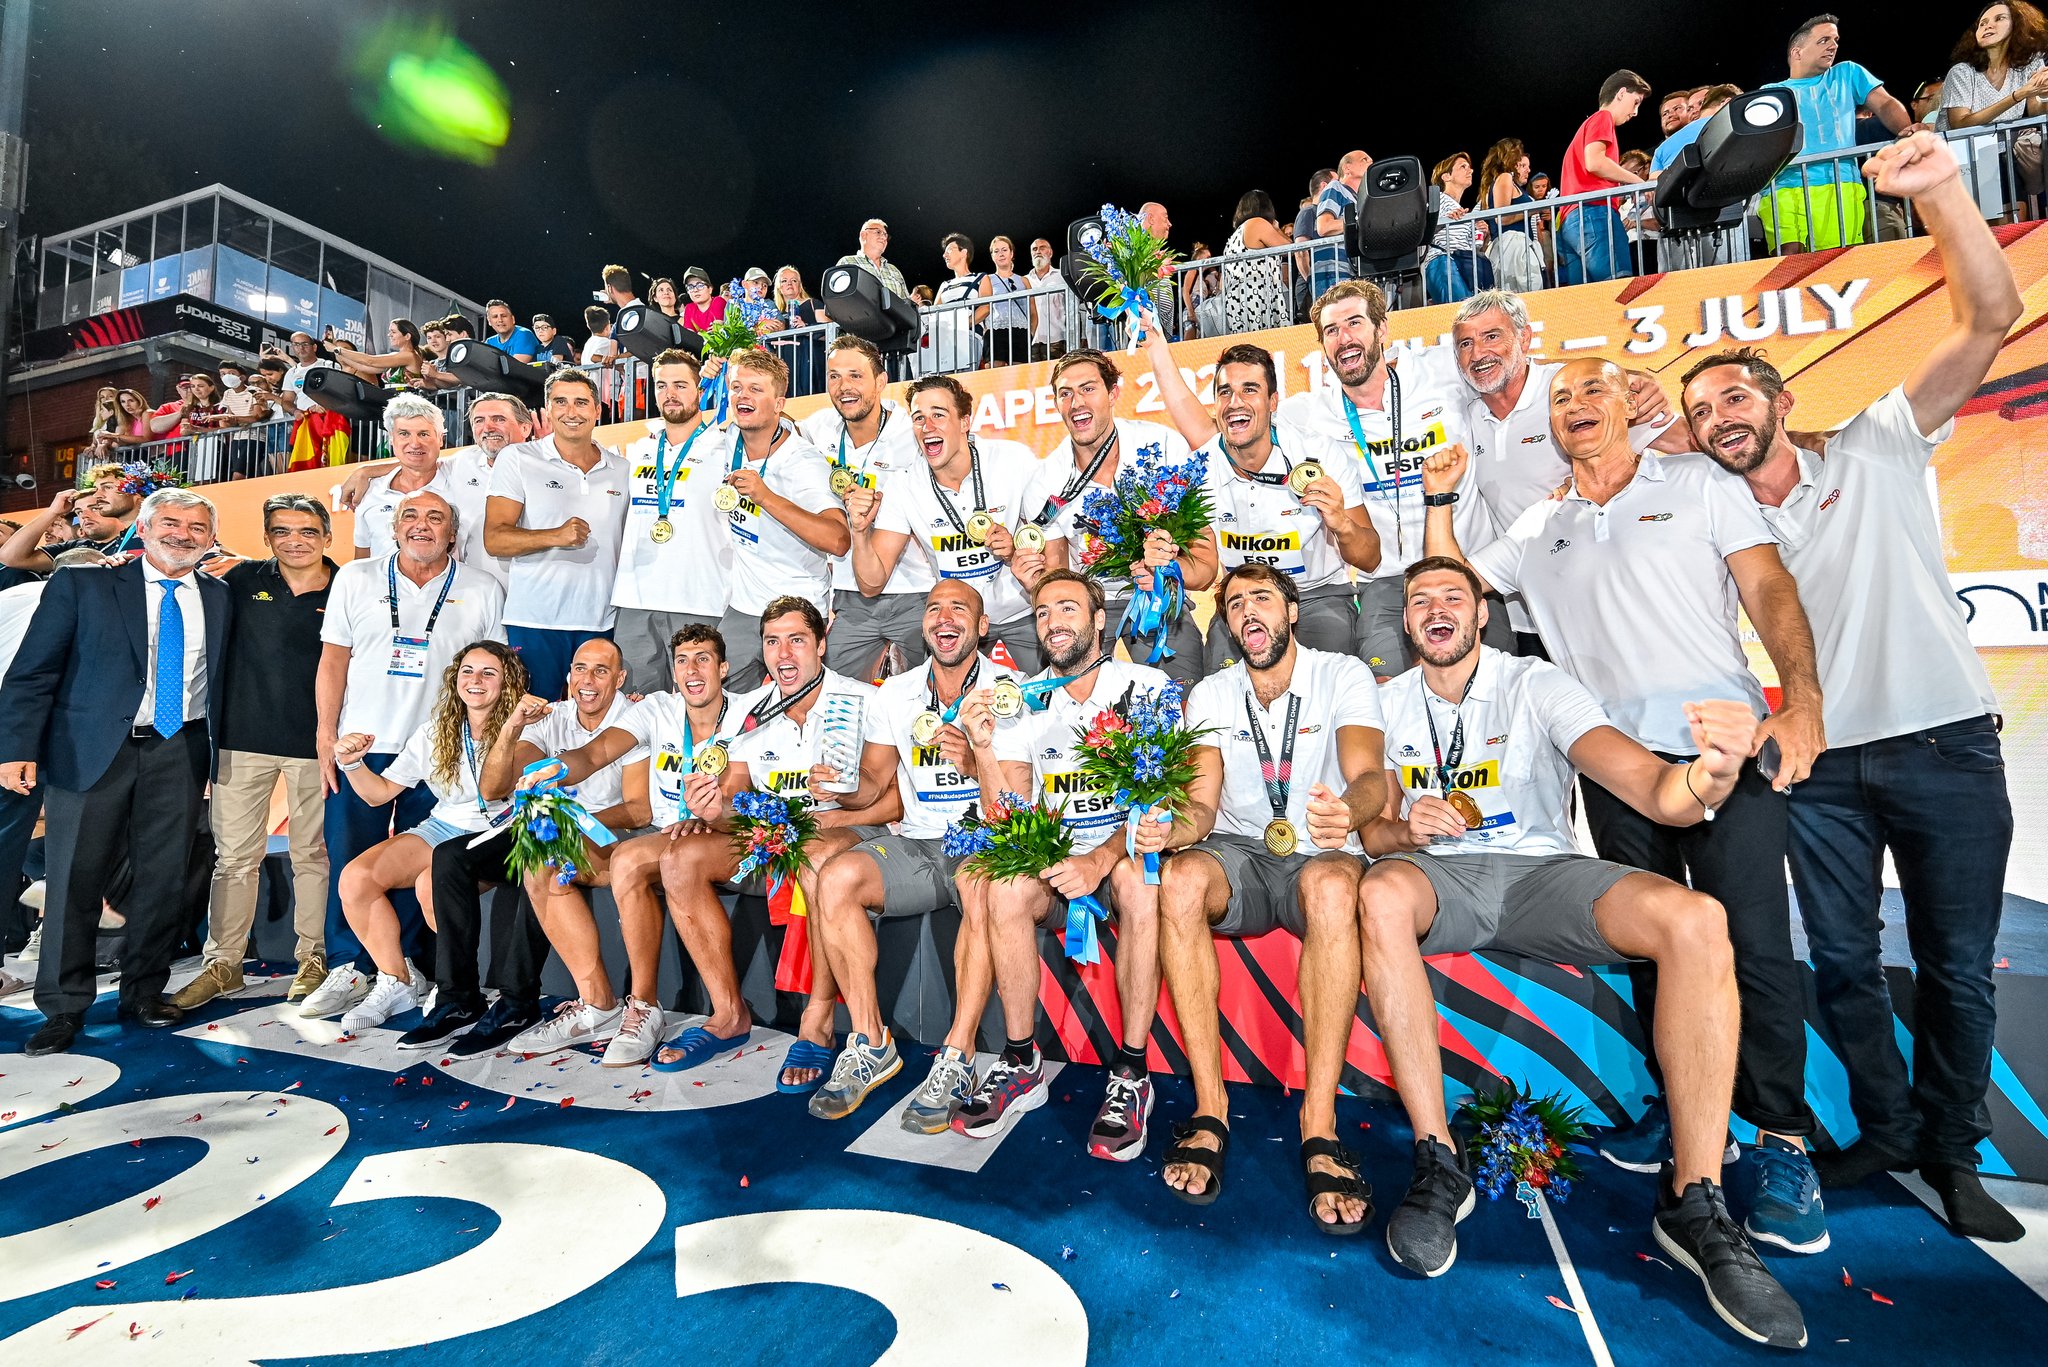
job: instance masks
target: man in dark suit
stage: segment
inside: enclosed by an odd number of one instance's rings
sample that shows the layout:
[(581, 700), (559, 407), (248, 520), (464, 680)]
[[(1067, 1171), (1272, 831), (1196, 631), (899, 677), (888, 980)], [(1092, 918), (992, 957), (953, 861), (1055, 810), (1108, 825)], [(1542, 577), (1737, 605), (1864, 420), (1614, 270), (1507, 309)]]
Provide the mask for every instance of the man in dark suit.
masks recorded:
[(42, 780), (46, 815), (47, 893), (35, 1001), (47, 1019), (25, 1047), (30, 1056), (67, 1051), (95, 997), (94, 945), (108, 874), (125, 852), (139, 893), (128, 915), (119, 1012), (152, 1029), (173, 1025), (183, 1013), (162, 998), (178, 927), (178, 906), (215, 748), (231, 597), (222, 583), (195, 570), (214, 542), (215, 510), (209, 500), (189, 490), (163, 489), (148, 496), (137, 520), (142, 557), (117, 567), (64, 569), (51, 579), (4, 681), (7, 706), (0, 710), (0, 788), (24, 794)]

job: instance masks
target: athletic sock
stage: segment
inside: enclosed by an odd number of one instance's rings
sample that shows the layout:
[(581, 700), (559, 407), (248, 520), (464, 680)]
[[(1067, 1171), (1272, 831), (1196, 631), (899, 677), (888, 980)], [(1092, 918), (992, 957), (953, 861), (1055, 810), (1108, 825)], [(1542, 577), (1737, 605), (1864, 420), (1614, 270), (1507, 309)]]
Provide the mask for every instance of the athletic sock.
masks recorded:
[(1002, 1056), (1005, 1061), (1021, 1068), (1028, 1068), (1033, 1064), (1036, 1045), (1033, 1038), (1028, 1037), (1022, 1040), (1007, 1040)]
[(1921, 1167), (1921, 1175), (1940, 1197), (1951, 1229), (1957, 1234), (1997, 1242), (2013, 1242), (2024, 1236), (2024, 1227), (2009, 1211), (1985, 1190), (1976, 1171), (1966, 1167), (1926, 1164)]
[(1141, 1046), (1134, 1048), (1128, 1045), (1120, 1045), (1117, 1057), (1112, 1064), (1113, 1069), (1129, 1077), (1142, 1078), (1149, 1072), (1145, 1047)]

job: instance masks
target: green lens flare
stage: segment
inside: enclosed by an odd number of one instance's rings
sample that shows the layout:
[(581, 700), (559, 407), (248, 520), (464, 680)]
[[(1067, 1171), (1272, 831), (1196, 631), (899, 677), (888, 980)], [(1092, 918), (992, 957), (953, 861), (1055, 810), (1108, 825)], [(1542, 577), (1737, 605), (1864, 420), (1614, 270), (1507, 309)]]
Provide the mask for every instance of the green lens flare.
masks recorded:
[(512, 119), (507, 89), (481, 57), (443, 27), (396, 19), (382, 22), (371, 29), (352, 57), (352, 95), (359, 113), (389, 141), (406, 148), (482, 166), (491, 164), (508, 138)]

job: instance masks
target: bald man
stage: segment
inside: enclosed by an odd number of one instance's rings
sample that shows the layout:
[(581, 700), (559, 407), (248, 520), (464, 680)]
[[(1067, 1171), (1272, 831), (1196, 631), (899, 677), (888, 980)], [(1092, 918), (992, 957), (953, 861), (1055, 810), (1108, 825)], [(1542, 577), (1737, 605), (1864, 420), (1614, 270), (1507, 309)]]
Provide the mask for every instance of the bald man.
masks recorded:
[[(1497, 540), (1467, 556), (1458, 543), (1451, 513), (1470, 457), (1458, 446), (1432, 453), (1424, 465), (1427, 552), (1466, 560), (1492, 590), (1521, 593), (1556, 664), (1587, 687), (1620, 730), (1670, 762), (1698, 756), (1681, 704), (1697, 697), (1746, 703), (1763, 721), (1755, 741), (1763, 762), (1749, 767), (1710, 820), (1682, 830), (1656, 824), (1600, 785), (1582, 777), (1588, 823), (1601, 858), (1691, 884), (1725, 906), (1741, 998), (1742, 1032), (1733, 1110), (1760, 1130), (1756, 1160), (1742, 1169), (1757, 1183), (1746, 1226), (1751, 1236), (1794, 1252), (1819, 1252), (1829, 1241), (1818, 1186), (1803, 1145), (1817, 1126), (1804, 1098), (1804, 991), (1791, 946), (1785, 791), (1805, 776), (1824, 745), (1814, 644), (1808, 621), (1768, 526), (1742, 480), (1700, 454), (1636, 453), (1627, 438), (1631, 405), (1627, 375), (1612, 362), (1591, 358), (1566, 363), (1551, 379), (1549, 398), (1553, 441), (1571, 467), (1563, 492), (1530, 508)], [(1669, 1157), (1669, 1120), (1659, 1102), (1642, 1125), (1602, 1147), (1609, 1159), (1636, 1171), (1657, 1171)], [(1746, 610), (1780, 676), (1784, 702), (1773, 716), (1747, 663), (1736, 614)], [(1647, 1035), (1654, 994), (1654, 975), (1645, 964), (1631, 969)]]
[(1346, 210), (1355, 204), (1372, 159), (1364, 150), (1354, 150), (1345, 154), (1338, 163), (1337, 176), (1322, 189), (1315, 204), (1315, 237), (1320, 240), (1312, 252), (1311, 298), (1318, 298), (1327, 290), (1347, 277), (1347, 266), (1342, 238)]

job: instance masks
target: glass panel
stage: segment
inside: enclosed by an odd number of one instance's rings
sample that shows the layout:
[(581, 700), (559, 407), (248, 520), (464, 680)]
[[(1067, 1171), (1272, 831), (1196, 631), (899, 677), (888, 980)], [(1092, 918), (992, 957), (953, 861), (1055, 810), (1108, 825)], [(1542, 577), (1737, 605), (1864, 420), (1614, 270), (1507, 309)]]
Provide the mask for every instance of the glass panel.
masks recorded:
[(189, 250), (210, 245), (215, 241), (215, 222), (216, 208), (220, 201), (215, 197), (211, 196), (186, 204), (184, 212), (184, 249)]
[(324, 288), (358, 301), (368, 299), (369, 268), (368, 264), (330, 245), (323, 255), (321, 283)]
[(232, 200), (221, 198), (219, 204), (218, 242), (258, 262), (266, 261), (270, 250), (270, 221), (267, 216), (248, 209)]
[(321, 335), (320, 298), (317, 276), (320, 266), (321, 244), (317, 239), (282, 224), (273, 224), (268, 290), (271, 308), (267, 317), (283, 326)]
[(96, 231), (89, 239), (92, 256), (92, 273), (86, 303), (87, 312), (94, 315), (110, 311), (115, 307), (119, 292), (122, 267), (128, 262), (123, 246), (123, 229), (117, 227)]

